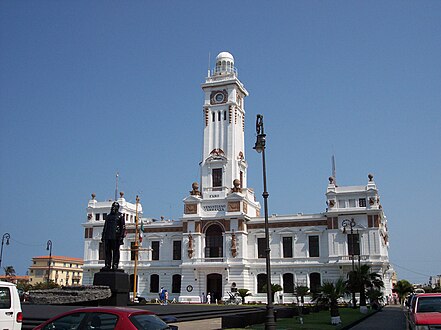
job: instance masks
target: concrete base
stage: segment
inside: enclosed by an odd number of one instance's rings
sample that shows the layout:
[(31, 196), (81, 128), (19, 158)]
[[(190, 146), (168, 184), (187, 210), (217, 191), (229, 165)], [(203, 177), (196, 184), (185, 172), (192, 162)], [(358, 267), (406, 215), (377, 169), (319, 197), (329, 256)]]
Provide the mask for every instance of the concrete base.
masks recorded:
[(102, 271), (95, 274), (94, 277), (93, 285), (108, 286), (112, 292), (112, 296), (103, 302), (103, 305), (112, 306), (127, 306), (129, 301), (130, 281), (129, 276), (127, 273), (116, 271)]

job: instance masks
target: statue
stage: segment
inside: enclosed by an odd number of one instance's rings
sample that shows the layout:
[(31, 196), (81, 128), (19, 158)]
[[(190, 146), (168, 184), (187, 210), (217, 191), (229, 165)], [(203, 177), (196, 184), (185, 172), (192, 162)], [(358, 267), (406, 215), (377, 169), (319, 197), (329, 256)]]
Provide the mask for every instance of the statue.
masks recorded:
[(124, 216), (119, 211), (119, 202), (114, 202), (111, 207), (111, 212), (106, 217), (101, 240), (104, 244), (105, 260), (105, 266), (103, 270), (107, 271), (111, 269), (117, 271), (120, 257), (120, 247), (123, 243), (123, 240), (125, 236), (125, 223)]

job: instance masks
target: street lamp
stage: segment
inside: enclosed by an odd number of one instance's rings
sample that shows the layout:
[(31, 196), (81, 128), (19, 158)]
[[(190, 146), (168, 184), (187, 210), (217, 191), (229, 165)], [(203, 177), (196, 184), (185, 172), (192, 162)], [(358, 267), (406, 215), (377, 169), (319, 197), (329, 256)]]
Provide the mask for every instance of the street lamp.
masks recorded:
[(53, 241), (49, 240), (47, 242), (47, 249), (49, 252), (48, 270), (48, 272), (47, 283), (49, 284), (50, 279), (51, 265), (52, 249), (52, 242)]
[[(347, 219), (343, 220), (342, 223), (343, 229), (343, 233), (346, 234), (346, 229), (349, 225), (350, 229), (350, 233), (351, 237), (350, 242), (351, 247), (350, 248), (350, 253), (352, 261), (352, 276), (356, 275), (355, 274), (354, 256), (355, 254), (354, 241), (353, 228), (356, 224), (355, 220), (352, 218), (351, 220)], [(356, 303), (355, 290), (352, 286), (352, 298), (353, 306), (354, 310), (356, 307)]]
[(5, 238), (6, 240), (6, 245), (9, 245), (10, 234), (8, 233), (4, 233), (2, 237), (1, 249), (0, 254), (0, 267), (1, 267), (3, 251), (3, 249)]
[(266, 245), (265, 256), (266, 260), (267, 290), (267, 312), (265, 326), (265, 330), (273, 330), (276, 326), (274, 316), (274, 309), (272, 301), (271, 282), (270, 252), (269, 238), (268, 213), (268, 209), (267, 200), (269, 195), (267, 191), (266, 178), (265, 148), (266, 142), (266, 134), (264, 134), (263, 115), (258, 114), (256, 120), (256, 129), (257, 139), (254, 148), (257, 152), (262, 154), (263, 176), (263, 186), (264, 190), (262, 195), (264, 200), (265, 228), (265, 241)]

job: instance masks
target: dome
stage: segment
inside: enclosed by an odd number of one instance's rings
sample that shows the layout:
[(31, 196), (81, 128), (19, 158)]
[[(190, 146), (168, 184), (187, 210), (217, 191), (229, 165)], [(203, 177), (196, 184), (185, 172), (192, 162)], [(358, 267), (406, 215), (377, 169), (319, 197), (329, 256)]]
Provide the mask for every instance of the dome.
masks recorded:
[(234, 63), (234, 57), (228, 52), (222, 52), (218, 54), (216, 58), (216, 62), (224, 60), (227, 61)]

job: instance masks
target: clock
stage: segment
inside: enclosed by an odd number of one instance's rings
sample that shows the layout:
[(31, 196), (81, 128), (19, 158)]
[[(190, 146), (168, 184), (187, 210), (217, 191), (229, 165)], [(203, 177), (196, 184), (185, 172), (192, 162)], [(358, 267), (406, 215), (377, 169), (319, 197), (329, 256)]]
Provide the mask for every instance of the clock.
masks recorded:
[(221, 103), (223, 102), (225, 98), (223, 94), (223, 93), (220, 92), (215, 95), (215, 99), (216, 103)]
[(218, 91), (212, 91), (210, 98), (211, 104), (219, 104), (226, 103), (227, 97), (228, 95), (226, 90), (220, 90), (222, 91), (216, 90)]

